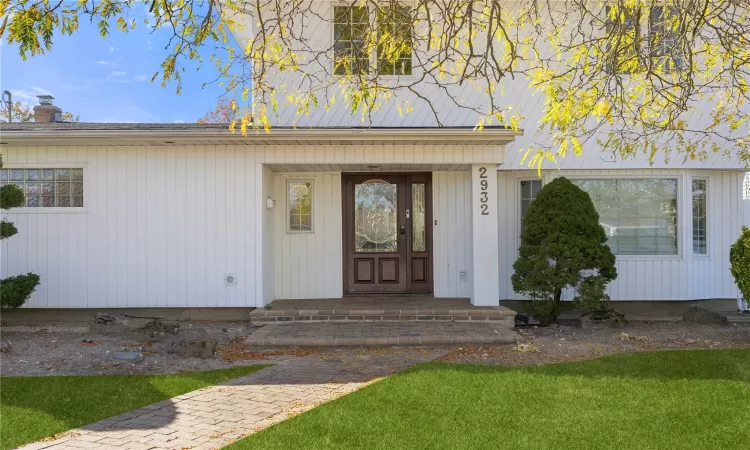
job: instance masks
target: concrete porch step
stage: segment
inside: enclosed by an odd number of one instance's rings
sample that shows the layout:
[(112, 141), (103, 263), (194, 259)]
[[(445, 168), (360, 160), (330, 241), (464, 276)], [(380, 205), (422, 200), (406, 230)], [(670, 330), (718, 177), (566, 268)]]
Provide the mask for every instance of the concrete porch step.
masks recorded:
[(375, 348), (399, 346), (489, 345), (494, 344), (512, 344), (520, 341), (521, 336), (510, 328), (491, 322), (367, 322), (342, 323), (338, 322), (314, 322), (300, 323), (289, 322), (264, 325), (245, 340), (245, 347), (251, 349), (348, 347), (360, 347)]
[(251, 322), (259, 324), (290, 322), (341, 322), (345, 323), (350, 322), (492, 322), (513, 327), (516, 312), (507, 308), (499, 306), (497, 307), (475, 307), (471, 309), (382, 309), (353, 309), (349, 308), (331, 309), (256, 309), (249, 314)]
[(730, 313), (732, 314), (727, 314), (727, 321), (731, 324), (750, 324), (750, 314)]

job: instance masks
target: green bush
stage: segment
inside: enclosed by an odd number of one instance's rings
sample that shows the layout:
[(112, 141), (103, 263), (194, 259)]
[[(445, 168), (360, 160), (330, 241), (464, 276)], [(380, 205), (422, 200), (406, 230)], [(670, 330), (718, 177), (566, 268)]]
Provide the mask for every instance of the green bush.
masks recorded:
[(750, 228), (743, 226), (740, 237), (737, 240), (731, 247), (729, 256), (730, 262), (730, 271), (733, 276), (742, 296), (744, 300), (750, 304)]
[(0, 306), (4, 308), (15, 308), (21, 306), (31, 294), (40, 282), (40, 276), (29, 272), (28, 274), (9, 277), (0, 281)]
[(595, 310), (607, 310), (607, 298), (604, 292), (608, 283), (616, 278), (615, 257), (606, 243), (607, 237), (599, 222), (599, 217), (588, 194), (565, 178), (558, 178), (545, 186), (531, 204), (525, 220), (525, 228), (522, 233), (518, 259), (514, 264), (512, 283), (515, 291), (530, 297), (533, 301), (529, 309), (543, 325), (556, 319), (564, 288), (573, 288), (578, 291), (577, 306)]
[[(14, 308), (22, 306), (40, 282), (40, 277), (32, 273), (27, 273), (29, 274), (10, 277), (6, 279), (0, 280), (0, 307), (7, 308)], [(0, 187), (0, 208), (5, 210), (25, 205), (25, 197), (22, 189), (16, 185), (11, 184)], [(13, 223), (2, 220), (0, 223), (0, 239), (5, 239), (16, 234), (17, 230)]]
[(0, 208), (6, 210), (23, 206), (25, 202), (23, 191), (18, 185), (10, 184), (0, 188)]

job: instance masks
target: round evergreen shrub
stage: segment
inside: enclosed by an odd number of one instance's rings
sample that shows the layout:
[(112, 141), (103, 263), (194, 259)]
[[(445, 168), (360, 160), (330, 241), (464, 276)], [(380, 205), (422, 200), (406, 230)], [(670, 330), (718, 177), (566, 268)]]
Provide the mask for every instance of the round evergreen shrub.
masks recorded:
[(28, 274), (9, 277), (5, 279), (0, 280), (0, 306), (4, 308), (14, 308), (22, 306), (40, 282), (40, 276), (29, 272)]
[[(15, 276), (0, 280), (0, 307), (5, 308), (14, 308), (22, 306), (40, 282), (40, 276), (29, 272), (28, 274)], [(25, 197), (22, 189), (16, 185), (11, 184), (0, 187), (0, 208), (5, 210), (25, 205)], [(0, 239), (5, 239), (16, 234), (17, 230), (13, 223), (2, 220), (0, 223)]]
[(25, 201), (23, 191), (18, 185), (10, 184), (0, 188), (0, 208), (5, 210), (23, 206)]
[(730, 249), (729, 260), (730, 258), (730, 271), (733, 276), (743, 298), (748, 305), (750, 305), (750, 228), (743, 226), (740, 236)]
[(607, 284), (616, 278), (615, 257), (606, 243), (608, 237), (599, 222), (599, 216), (588, 194), (566, 178), (558, 178), (544, 186), (530, 206), (525, 219), (525, 228), (522, 232), (518, 259), (514, 264), (512, 282), (514, 290), (531, 298), (530, 312), (544, 325), (556, 319), (564, 288), (575, 288), (579, 295), (573, 300), (587, 310), (607, 310), (607, 298), (604, 292)]

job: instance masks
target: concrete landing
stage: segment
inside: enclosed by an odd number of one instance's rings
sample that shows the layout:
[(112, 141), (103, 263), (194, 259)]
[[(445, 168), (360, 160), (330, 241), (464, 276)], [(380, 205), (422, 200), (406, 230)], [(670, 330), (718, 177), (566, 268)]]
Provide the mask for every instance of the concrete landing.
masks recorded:
[(245, 340), (245, 347), (250, 348), (360, 347), (427, 346), (509, 344), (517, 342), (522, 338), (514, 331), (502, 325), (489, 323), (435, 322), (431, 323), (415, 322), (403, 322), (305, 323), (293, 322), (264, 325)]
[(474, 306), (466, 299), (436, 299), (432, 297), (399, 297), (358, 297), (338, 299), (303, 300), (277, 300), (271, 303), (269, 308), (259, 308), (250, 313), (251, 322), (259, 324), (290, 322), (308, 323), (313, 322), (473, 322), (490, 322), (514, 328), (516, 312), (503, 306)]

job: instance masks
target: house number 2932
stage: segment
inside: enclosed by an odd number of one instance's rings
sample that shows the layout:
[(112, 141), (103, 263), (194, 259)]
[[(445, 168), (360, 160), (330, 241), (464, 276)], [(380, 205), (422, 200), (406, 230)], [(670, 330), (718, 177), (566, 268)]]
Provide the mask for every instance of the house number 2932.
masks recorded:
[(480, 188), (480, 207), (482, 215), (489, 215), (488, 207), (488, 181), (487, 170), (484, 166), (479, 168)]

